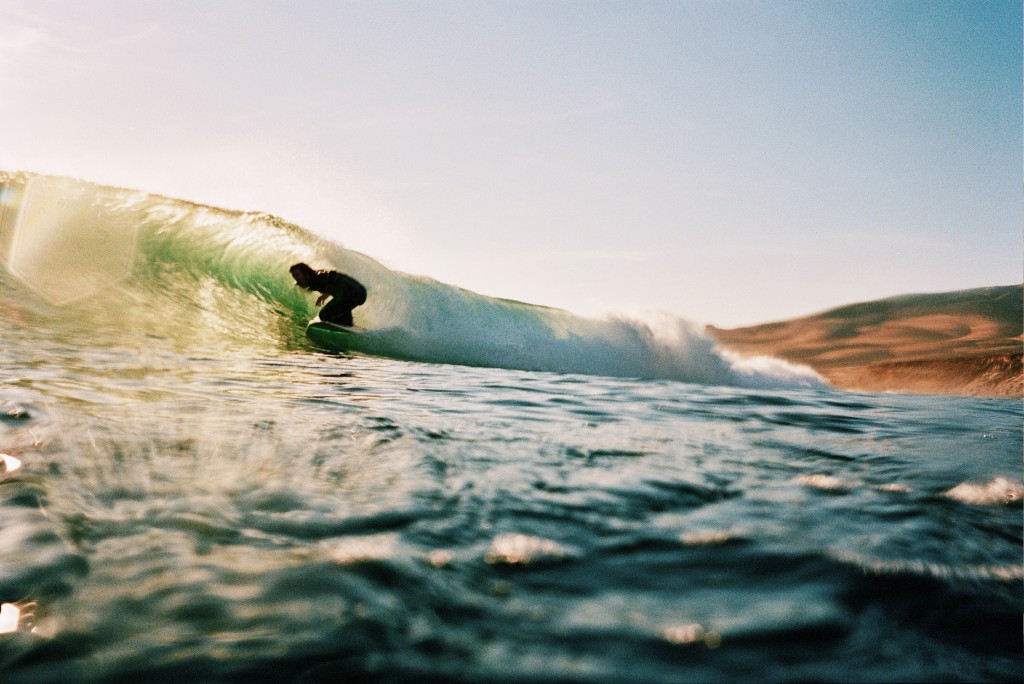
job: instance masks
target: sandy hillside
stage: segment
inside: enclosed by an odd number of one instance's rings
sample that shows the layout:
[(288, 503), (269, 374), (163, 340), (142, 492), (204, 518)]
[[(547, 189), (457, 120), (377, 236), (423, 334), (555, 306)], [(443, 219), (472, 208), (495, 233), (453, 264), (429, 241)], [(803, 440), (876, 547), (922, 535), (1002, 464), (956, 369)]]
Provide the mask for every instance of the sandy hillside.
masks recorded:
[(809, 365), (841, 389), (1011, 397), (1022, 397), (1022, 341), (1024, 337), (1024, 285), (1013, 285), (935, 294), (909, 295), (846, 306), (802, 318), (737, 329), (708, 329), (725, 347), (747, 355), (770, 355)]

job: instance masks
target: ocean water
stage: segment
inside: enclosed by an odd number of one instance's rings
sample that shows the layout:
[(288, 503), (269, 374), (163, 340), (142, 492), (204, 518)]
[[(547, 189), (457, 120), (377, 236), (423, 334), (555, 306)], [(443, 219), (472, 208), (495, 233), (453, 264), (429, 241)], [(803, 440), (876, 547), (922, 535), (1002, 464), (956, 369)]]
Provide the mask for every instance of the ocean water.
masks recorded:
[[(1022, 679), (1022, 401), (844, 393), (830, 389), (809, 371), (768, 359), (742, 360), (723, 352), (693, 324), (669, 318), (589, 320), (544, 307), (487, 298), (425, 278), (390, 271), (373, 260), (267, 215), (227, 211), (78, 181), (8, 174), (0, 191), (0, 480), (0, 682), (383, 682), (1002, 681)], [(286, 267), (297, 259), (353, 273), (371, 292), (356, 322), (393, 339), (399, 358), (378, 358), (319, 350), (303, 335), (314, 298), (292, 286)]]

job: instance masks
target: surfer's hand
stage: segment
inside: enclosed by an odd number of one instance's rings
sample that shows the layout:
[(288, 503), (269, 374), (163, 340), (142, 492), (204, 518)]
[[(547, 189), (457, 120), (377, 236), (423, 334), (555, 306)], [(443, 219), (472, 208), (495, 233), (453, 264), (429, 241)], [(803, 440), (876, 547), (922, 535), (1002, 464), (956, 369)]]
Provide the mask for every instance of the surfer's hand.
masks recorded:
[(317, 298), (316, 302), (316, 306), (320, 306), (326, 301), (329, 296), (328, 294), (322, 294)]

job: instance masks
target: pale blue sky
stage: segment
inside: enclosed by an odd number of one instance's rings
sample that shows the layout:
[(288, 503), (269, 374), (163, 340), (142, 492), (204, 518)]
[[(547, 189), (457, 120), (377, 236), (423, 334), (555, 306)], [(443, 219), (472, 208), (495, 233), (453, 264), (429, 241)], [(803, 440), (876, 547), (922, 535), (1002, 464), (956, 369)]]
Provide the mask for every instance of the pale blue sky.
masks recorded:
[(562, 307), (584, 314), (652, 309), (726, 326), (775, 320), (874, 297), (1021, 282), (1022, 275), (1022, 22), (1020, 2), (635, 2), (290, 2), (265, 0), (0, 2), (0, 168), (63, 173), (236, 208), (270, 211), (395, 267), (493, 295)]

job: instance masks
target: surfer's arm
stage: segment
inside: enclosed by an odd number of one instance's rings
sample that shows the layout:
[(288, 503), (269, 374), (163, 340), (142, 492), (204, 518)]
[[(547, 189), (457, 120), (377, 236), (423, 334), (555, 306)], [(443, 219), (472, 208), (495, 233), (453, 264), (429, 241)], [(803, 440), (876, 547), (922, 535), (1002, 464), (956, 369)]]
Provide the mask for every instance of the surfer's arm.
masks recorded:
[(317, 298), (316, 302), (316, 306), (321, 306), (331, 295), (328, 293), (323, 293)]

